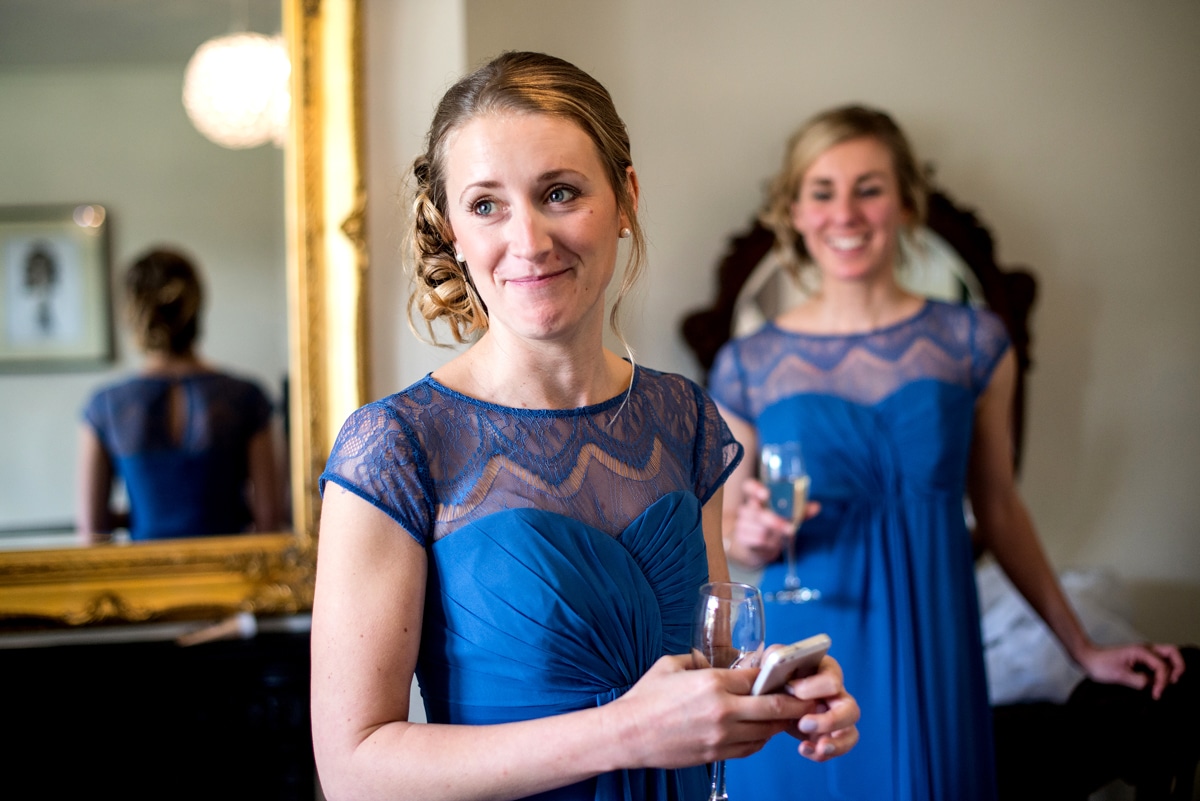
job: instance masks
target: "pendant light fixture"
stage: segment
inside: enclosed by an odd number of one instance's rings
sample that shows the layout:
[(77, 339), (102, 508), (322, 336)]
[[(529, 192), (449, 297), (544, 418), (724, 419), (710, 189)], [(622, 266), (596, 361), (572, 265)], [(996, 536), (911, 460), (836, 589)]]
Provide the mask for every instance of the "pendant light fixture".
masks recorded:
[(289, 81), (290, 63), (282, 37), (246, 32), (244, 23), (237, 32), (211, 39), (201, 44), (188, 63), (185, 73), (182, 98), (185, 109), (194, 126), (207, 138), (221, 146), (234, 149), (251, 148), (271, 142), (281, 147), (286, 135), (290, 101)]

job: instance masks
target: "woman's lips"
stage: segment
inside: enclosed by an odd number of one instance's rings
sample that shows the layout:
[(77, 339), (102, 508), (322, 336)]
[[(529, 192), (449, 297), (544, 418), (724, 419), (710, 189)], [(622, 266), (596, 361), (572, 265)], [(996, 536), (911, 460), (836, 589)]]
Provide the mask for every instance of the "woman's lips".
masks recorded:
[(533, 285), (546, 282), (552, 279), (567, 273), (568, 269), (564, 269), (555, 272), (511, 278), (507, 279), (507, 282), (520, 285)]
[(831, 236), (826, 238), (827, 243), (831, 249), (839, 251), (851, 251), (863, 247), (866, 243), (867, 239), (865, 235), (858, 235), (856, 236)]

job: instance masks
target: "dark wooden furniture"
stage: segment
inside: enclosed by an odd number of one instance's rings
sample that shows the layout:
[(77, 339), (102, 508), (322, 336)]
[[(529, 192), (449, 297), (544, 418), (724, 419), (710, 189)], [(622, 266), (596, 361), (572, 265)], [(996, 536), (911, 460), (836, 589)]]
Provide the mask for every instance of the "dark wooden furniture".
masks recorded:
[(95, 643), (0, 650), (0, 674), (5, 678), (1, 705), (7, 738), (4, 777), (7, 787), (37, 798), (201, 799), (252, 798), (267, 801), (313, 801), (317, 793), (311, 738), (309, 694), (309, 637), (307, 633), (261, 633), (251, 639), (213, 642), (184, 648), (171, 641)]
[(1200, 751), (1200, 650), (1191, 647), (1182, 649), (1187, 667), (1179, 682), (1166, 688), (1161, 699), (1154, 701), (1148, 692), (1085, 680), (1076, 687), (1065, 704), (1035, 702), (997, 706), (993, 711), (1000, 801), (1087, 801), (1091, 795), (1117, 780), (1133, 788), (1137, 801), (1192, 801), (1200, 797), (1197, 779)]

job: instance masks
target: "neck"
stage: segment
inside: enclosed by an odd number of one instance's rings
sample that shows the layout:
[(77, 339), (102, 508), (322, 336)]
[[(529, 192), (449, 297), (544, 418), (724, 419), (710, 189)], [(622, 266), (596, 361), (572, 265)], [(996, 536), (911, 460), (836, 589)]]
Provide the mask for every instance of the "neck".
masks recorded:
[(890, 272), (885, 277), (872, 281), (823, 281), (821, 287), (804, 303), (784, 315), (780, 322), (786, 327), (792, 327), (809, 332), (834, 335), (862, 333), (888, 326), (916, 313), (925, 300), (901, 287)]
[(145, 354), (143, 372), (159, 374), (184, 374), (200, 370), (203, 366), (199, 358), (192, 349), (183, 353), (173, 353), (165, 351), (150, 351)]
[(599, 337), (584, 343), (530, 343), (507, 337), (497, 331), (489, 331), (465, 353), (434, 372), (434, 377), (444, 385), (475, 398), (507, 407), (538, 409), (572, 409), (604, 402), (627, 390), (632, 379), (632, 365), (604, 347)]

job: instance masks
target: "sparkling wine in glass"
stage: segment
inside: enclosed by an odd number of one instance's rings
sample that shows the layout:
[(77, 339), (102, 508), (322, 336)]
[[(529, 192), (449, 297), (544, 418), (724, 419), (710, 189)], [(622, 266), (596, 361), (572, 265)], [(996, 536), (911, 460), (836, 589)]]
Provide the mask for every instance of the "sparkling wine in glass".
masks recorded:
[(796, 540), (807, 502), (810, 480), (806, 470), (800, 443), (796, 441), (763, 444), (760, 456), (760, 478), (769, 491), (769, 503), (772, 510), (792, 523), (792, 534), (787, 539), (784, 546), (787, 565), (784, 583), (784, 589), (767, 595), (767, 600), (779, 603), (803, 603), (821, 597), (818, 590), (802, 586), (796, 567)]
[[(765, 627), (763, 598), (755, 586), (734, 582), (710, 582), (701, 587), (692, 626), (692, 650), (694, 665), (699, 668), (733, 668), (757, 666), (764, 646)], [(724, 760), (714, 763), (709, 801), (727, 801)]]

